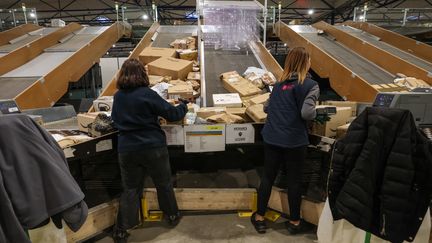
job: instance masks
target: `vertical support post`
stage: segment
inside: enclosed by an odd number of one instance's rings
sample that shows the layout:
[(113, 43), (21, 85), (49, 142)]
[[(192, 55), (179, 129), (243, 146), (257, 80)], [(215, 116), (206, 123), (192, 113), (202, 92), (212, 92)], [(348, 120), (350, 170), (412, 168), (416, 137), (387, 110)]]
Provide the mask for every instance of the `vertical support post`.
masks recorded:
[(405, 26), (406, 25), (407, 17), (407, 16), (409, 9), (404, 9), (404, 15), (403, 19), (402, 26)]
[(263, 40), (263, 44), (265, 48), (266, 45), (266, 41), (267, 35), (266, 37), (267, 32), (266, 34), (267, 24), (267, 0), (265, 0), (264, 3), (265, 3), (264, 6), (264, 27)]
[(28, 23), (27, 20), (26, 7), (24, 3), (22, 3), (22, 8), (24, 17), (24, 21), (26, 25)]
[(119, 8), (118, 2), (115, 2), (116, 17), (116, 22), (120, 21), (119, 20), (119, 10), (118, 12)]
[(359, 8), (355, 7), (354, 9), (353, 16), (353, 21), (355, 22), (357, 18), (357, 9)]
[(331, 15), (331, 25), (334, 25), (335, 23), (335, 12), (332, 12)]
[(275, 32), (275, 25), (276, 11), (275, 7), (273, 5), (272, 9), (273, 9), (272, 21), (273, 31), (273, 35)]
[(35, 19), (35, 24), (38, 25), (38, 18), (36, 9), (34, 9)]
[(124, 12), (125, 8), (126, 7), (122, 7), (121, 9), (122, 13), (122, 20), (124, 23), (127, 19), (125, 17), (125, 10)]
[(13, 19), (14, 26), (16, 27), (16, 22), (15, 13), (15, 9), (12, 9), (11, 11)]
[(366, 22), (367, 20), (367, 11), (368, 9), (366, 4), (364, 7), (363, 18), (363, 22)]
[[(281, 16), (281, 11), (282, 5), (281, 1), (279, 1), (278, 8), (278, 20), (280, 26)], [(278, 36), (280, 36), (280, 27), (279, 25), (278, 32)]]

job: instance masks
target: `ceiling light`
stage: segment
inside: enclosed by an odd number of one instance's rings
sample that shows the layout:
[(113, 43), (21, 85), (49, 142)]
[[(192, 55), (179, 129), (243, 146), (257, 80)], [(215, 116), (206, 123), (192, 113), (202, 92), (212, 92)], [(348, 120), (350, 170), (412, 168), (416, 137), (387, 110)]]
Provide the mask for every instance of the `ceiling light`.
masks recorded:
[(363, 14), (362, 16), (359, 16), (360, 21), (361, 20), (365, 19), (364, 18)]
[(145, 13), (142, 17), (142, 19), (147, 20), (149, 19), (149, 16), (146, 14)]
[(32, 18), (35, 18), (36, 16), (36, 14), (32, 12), (28, 15)]
[(309, 9), (308, 11), (308, 15), (310, 15), (314, 14), (314, 10), (313, 9)]

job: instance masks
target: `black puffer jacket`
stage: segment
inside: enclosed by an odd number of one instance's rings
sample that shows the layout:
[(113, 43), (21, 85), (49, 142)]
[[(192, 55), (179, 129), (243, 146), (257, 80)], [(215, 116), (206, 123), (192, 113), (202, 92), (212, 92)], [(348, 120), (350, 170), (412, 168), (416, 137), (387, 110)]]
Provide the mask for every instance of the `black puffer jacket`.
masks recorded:
[(432, 184), (432, 146), (430, 142), (416, 127), (411, 113), (405, 110), (376, 108), (367, 108), (351, 125), (345, 138), (336, 143), (328, 185), (328, 195), (331, 209), (334, 219), (345, 219), (357, 227), (392, 242), (412, 241), (415, 237), (431, 200)]

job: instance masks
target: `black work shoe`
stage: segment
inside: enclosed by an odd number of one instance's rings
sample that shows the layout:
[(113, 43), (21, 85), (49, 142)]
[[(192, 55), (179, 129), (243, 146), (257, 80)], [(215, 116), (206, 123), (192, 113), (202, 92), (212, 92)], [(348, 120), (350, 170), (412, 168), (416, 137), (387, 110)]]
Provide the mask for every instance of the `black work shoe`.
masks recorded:
[(169, 216), (167, 216), (167, 221), (170, 227), (174, 227), (178, 225), (182, 217), (181, 216), (178, 212), (177, 214)]
[(303, 233), (308, 230), (306, 226), (306, 223), (302, 220), (299, 221), (301, 222), (297, 225), (291, 223), (290, 221), (286, 221), (285, 224), (286, 227), (290, 234), (294, 235), (297, 234)]
[(115, 243), (127, 243), (127, 240), (130, 234), (128, 233), (126, 232), (128, 231), (122, 230), (115, 230), (113, 233), (113, 239)]
[(253, 213), (250, 220), (251, 220), (251, 222), (255, 228), (256, 230), (259, 234), (263, 234), (266, 233), (267, 227), (267, 226), (265, 221), (258, 221), (255, 219), (256, 213), (257, 212)]

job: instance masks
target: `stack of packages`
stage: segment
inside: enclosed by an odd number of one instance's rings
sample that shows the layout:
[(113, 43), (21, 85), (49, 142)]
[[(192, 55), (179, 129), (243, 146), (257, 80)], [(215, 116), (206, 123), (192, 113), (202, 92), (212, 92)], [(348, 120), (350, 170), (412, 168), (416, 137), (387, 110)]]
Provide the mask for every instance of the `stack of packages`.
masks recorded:
[[(189, 37), (176, 40), (170, 44), (171, 48), (146, 47), (139, 55), (139, 59), (146, 69), (149, 75), (150, 87), (166, 100), (174, 105), (176, 104), (179, 98), (186, 99), (192, 101), (200, 96), (201, 80), (200, 71), (198, 61), (197, 42), (195, 37)], [(191, 122), (187, 119), (174, 124), (190, 124)], [(197, 106), (191, 105), (189, 107), (190, 111), (195, 112)], [(161, 124), (169, 124), (163, 119), (161, 119)]]
[(322, 124), (314, 122), (310, 128), (310, 133), (317, 135), (339, 139), (344, 137), (349, 127), (350, 123), (354, 120), (357, 115), (357, 111), (358, 103), (349, 101), (326, 101), (316, 107), (318, 108), (329, 107), (334, 107), (336, 111), (336, 114), (330, 116), (330, 120)]
[[(276, 81), (272, 74), (261, 69), (254, 68), (259, 71), (259, 74), (250, 72), (250, 67), (243, 78), (238, 72), (234, 71), (227, 72), (220, 75), (220, 78), (224, 88), (231, 93), (223, 94), (213, 94), (213, 101), (214, 107), (201, 108), (198, 112), (196, 116), (209, 122), (222, 123), (241, 123), (253, 121), (254, 122), (260, 123), (264, 122), (267, 116), (263, 109), (265, 102), (269, 99), (270, 95), (264, 88), (268, 85), (273, 85)], [(263, 75), (265, 80), (263, 82)]]

